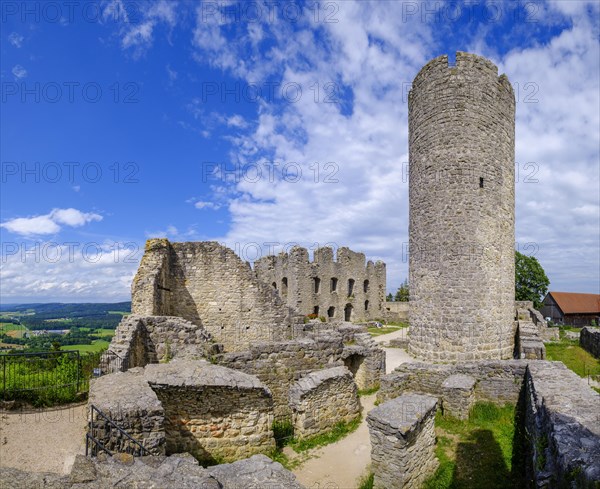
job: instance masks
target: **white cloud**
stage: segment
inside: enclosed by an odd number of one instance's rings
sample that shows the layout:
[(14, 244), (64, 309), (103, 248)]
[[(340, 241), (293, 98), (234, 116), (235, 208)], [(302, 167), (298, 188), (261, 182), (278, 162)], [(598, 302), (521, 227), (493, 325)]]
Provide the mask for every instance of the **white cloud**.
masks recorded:
[(122, 2), (122, 0), (113, 0), (104, 5), (103, 16), (106, 19), (114, 19), (120, 21), (120, 27), (119, 34), (121, 38), (122, 49), (127, 50), (131, 49), (135, 57), (141, 56), (150, 48), (154, 40), (154, 33), (158, 25), (164, 25), (170, 30), (177, 24), (177, 12), (178, 2), (171, 0), (161, 0), (154, 2), (144, 2), (136, 4), (135, 15), (136, 19), (131, 19), (127, 12), (127, 4)]
[(49, 214), (23, 218), (16, 218), (3, 222), (0, 226), (15, 234), (23, 236), (30, 236), (54, 234), (58, 233), (61, 229), (61, 225), (73, 227), (79, 227), (93, 221), (98, 221), (102, 220), (102, 216), (95, 213), (85, 213), (73, 208), (65, 209), (53, 209)]
[(177, 80), (178, 76), (178, 75), (177, 71), (173, 70), (170, 66), (171, 65), (167, 65), (166, 68), (167, 73), (169, 78), (169, 81), (172, 83)]
[(8, 37), (9, 42), (14, 46), (21, 49), (24, 38), (22, 35), (16, 32), (12, 32)]
[(143, 246), (130, 243), (126, 244), (112, 241), (79, 243), (71, 242), (63, 244), (45, 241), (31, 242), (3, 242), (2, 266), (0, 268), (0, 280), (2, 284), (2, 300), (6, 302), (18, 302), (53, 301), (70, 302), (87, 301), (96, 302), (100, 299), (107, 301), (124, 301), (130, 299), (130, 285), (143, 253)]
[(12, 68), (12, 73), (17, 80), (21, 79), (26, 77), (28, 72), (27, 71), (24, 67), (18, 64)]
[(193, 205), (198, 209), (206, 209), (217, 210), (221, 208), (221, 204), (216, 203), (208, 201), (198, 201)]
[[(228, 204), (232, 225), (223, 242), (291, 242), (348, 245), (388, 264), (388, 285), (396, 288), (407, 274), (407, 264), (401, 253), (408, 239), (408, 187), (402, 167), (408, 158), (406, 89), (422, 65), (437, 51), (435, 25), (402, 22), (402, 3), (343, 2), (337, 14), (338, 23), (305, 26), (294, 33), (283, 21), (250, 26), (225, 24), (217, 17), (203, 20), (199, 9), (194, 37), (197, 61), (220, 68), (249, 83), (274, 77), (282, 83), (300, 84), (304, 89), (303, 95), (296, 103), (278, 104), (262, 101), (255, 124), (230, 139), (236, 149), (231, 161), (242, 166), (249, 163), (262, 165), (262, 179), (241, 178), (236, 182), (223, 177), (223, 184), (234, 190)], [(521, 164), (517, 195), (517, 241), (534, 239), (539, 245), (539, 258), (556, 288), (593, 291), (598, 288), (598, 205), (599, 63), (597, 18), (586, 10), (592, 4), (564, 7), (568, 2), (557, 2), (555, 15), (571, 15), (572, 25), (562, 20), (561, 31), (546, 43), (512, 50), (501, 58), (483, 42), (485, 32), (474, 33), (472, 41), (508, 75), (518, 93), (517, 122), (517, 161)], [(299, 163), (302, 177), (295, 181), (277, 172), (274, 179), (267, 176), (274, 163)], [(333, 83), (333, 96), (343, 90), (352, 94), (351, 106), (323, 102), (325, 82)], [(537, 184), (523, 182), (531, 174), (530, 161), (538, 165)], [(228, 42), (225, 31), (237, 30), (236, 43)], [(314, 99), (316, 81), (321, 90), (319, 104)], [(259, 45), (268, 37), (270, 41), (268, 51)]]

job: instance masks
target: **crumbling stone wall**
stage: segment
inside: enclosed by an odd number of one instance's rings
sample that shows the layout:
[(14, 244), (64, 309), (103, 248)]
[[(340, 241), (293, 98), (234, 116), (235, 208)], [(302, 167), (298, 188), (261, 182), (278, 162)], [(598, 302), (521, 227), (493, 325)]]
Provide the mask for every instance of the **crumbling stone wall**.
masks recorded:
[(321, 335), (316, 339), (306, 338), (284, 342), (255, 344), (250, 349), (243, 352), (232, 352), (219, 356), (216, 360), (221, 365), (256, 376), (271, 390), (274, 404), (275, 419), (291, 418), (291, 411), (288, 400), (290, 386), (303, 375), (311, 372), (329, 367), (343, 365), (341, 358), (343, 350), (343, 344), (339, 336)]
[(172, 243), (165, 239), (152, 239), (147, 242), (145, 252), (132, 285), (132, 314), (146, 316), (179, 316), (197, 325), (202, 325), (217, 342), (221, 343), (229, 350), (244, 349), (253, 342), (283, 340), (293, 337), (293, 326), (302, 320), (284, 304), (272, 288), (257, 279), (249, 264), (244, 262), (231, 250), (215, 242), (194, 242)]
[(174, 362), (164, 365), (154, 364), (146, 367), (145, 376), (165, 411), (166, 454), (189, 452), (202, 463), (229, 462), (242, 459), (258, 453), (267, 453), (275, 448), (272, 426), (273, 418), (273, 401), (270, 391), (255, 377), (219, 366), (208, 364), (198, 366), (197, 362)]
[(292, 421), (294, 428), (294, 436), (300, 439), (307, 438), (328, 432), (339, 422), (348, 423), (360, 417), (360, 406), (355, 382), (351, 372), (346, 367), (334, 367), (313, 372), (305, 375), (291, 386), (289, 393), (289, 404), (293, 412)]
[[(276, 447), (272, 431), (273, 413), (273, 402), (270, 390), (254, 376), (203, 361), (176, 360), (166, 364), (151, 364), (144, 367), (101, 377), (91, 382), (89, 402), (98, 408), (151, 452), (156, 455), (186, 452), (192, 453), (198, 460), (208, 463), (237, 460), (259, 453), (267, 453)], [(108, 425), (100, 418), (92, 432), (108, 449), (119, 452), (124, 451), (127, 441), (108, 429)]]
[(600, 486), (600, 395), (594, 391), (579, 377), (560, 362), (543, 362), (529, 362), (525, 378), (525, 426), (529, 441), (529, 470), (536, 487), (572, 487), (591, 488)]
[(315, 314), (334, 320), (359, 321), (385, 317), (386, 269), (385, 264), (381, 261), (365, 263), (365, 254), (354, 252), (344, 246), (337, 250), (337, 260), (333, 260), (333, 249), (326, 247), (315, 250), (313, 263), (309, 261), (309, 254), (305, 248), (295, 247), (288, 253), (263, 257), (254, 263), (255, 272), (260, 280), (270, 285), (289, 306), (304, 315)]
[(439, 464), (435, 456), (435, 436), (434, 423), (437, 401), (435, 397), (422, 395), (406, 394), (381, 404), (370, 412), (367, 417), (371, 442), (371, 468), (374, 474), (374, 488), (381, 489), (420, 488), (425, 480), (434, 473)]
[(447, 56), (441, 56), (427, 63), (414, 79), (409, 96), (409, 213), (410, 353), (420, 359), (446, 361), (512, 358), (514, 339), (514, 158), (515, 102), (513, 90), (505, 74), (499, 77), (497, 67), (487, 59), (472, 54), (456, 52), (456, 67), (449, 66)]
[(117, 355), (124, 369), (144, 366), (151, 363), (156, 363), (169, 360), (175, 357), (184, 357), (189, 356), (199, 358), (211, 354), (218, 346), (213, 343), (211, 337), (202, 326), (197, 325), (178, 317), (129, 315), (120, 322), (111, 341), (109, 349)]
[(443, 364), (409, 363), (402, 364), (389, 374), (382, 377), (380, 390), (378, 391), (377, 398), (379, 402), (392, 399), (407, 391), (439, 396), (444, 392), (443, 384), (449, 377), (459, 374), (470, 376), (476, 380), (473, 393), (475, 401), (487, 401), (502, 405), (517, 402), (528, 362), (524, 360), (510, 360), (508, 361), (489, 361)]
[(339, 331), (333, 328), (329, 329), (326, 325), (309, 325), (308, 328), (314, 327), (313, 331), (303, 331), (303, 337), (286, 342), (260, 343), (252, 345), (250, 349), (243, 352), (232, 352), (216, 356), (215, 360), (221, 365), (236, 369), (258, 377), (272, 392), (276, 419), (291, 419), (292, 413), (288, 403), (290, 386), (305, 374), (326, 368), (348, 365), (353, 368), (352, 357), (360, 357), (357, 368), (352, 371), (359, 389), (369, 389), (379, 386), (380, 377), (385, 374), (385, 352), (376, 345), (362, 327), (349, 327), (341, 324)]
[(600, 328), (584, 327), (580, 333), (580, 346), (586, 350), (591, 354), (597, 358), (600, 358)]

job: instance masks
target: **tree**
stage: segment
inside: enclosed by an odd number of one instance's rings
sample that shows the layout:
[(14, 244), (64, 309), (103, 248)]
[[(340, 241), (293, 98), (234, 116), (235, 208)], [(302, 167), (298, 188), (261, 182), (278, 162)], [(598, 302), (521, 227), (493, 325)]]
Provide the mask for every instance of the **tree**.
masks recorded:
[(523, 254), (515, 250), (515, 299), (519, 301), (532, 301), (536, 309), (541, 308), (541, 302), (548, 291), (548, 287), (550, 282), (541, 265), (535, 257), (523, 255)]
[(389, 293), (386, 298), (386, 301), (390, 302), (394, 300), (392, 293)]
[(409, 300), (409, 290), (408, 281), (406, 278), (404, 281), (398, 289), (395, 296), (395, 301), (404, 302), (408, 302)]

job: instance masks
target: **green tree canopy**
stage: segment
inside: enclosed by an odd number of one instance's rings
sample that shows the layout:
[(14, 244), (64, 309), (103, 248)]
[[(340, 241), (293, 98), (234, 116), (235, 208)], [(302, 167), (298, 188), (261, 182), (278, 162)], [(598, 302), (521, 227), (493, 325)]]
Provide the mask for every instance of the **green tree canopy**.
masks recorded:
[(515, 299), (519, 301), (532, 301), (536, 309), (541, 308), (541, 302), (546, 294), (550, 282), (541, 265), (535, 257), (523, 255), (523, 254), (515, 250)]
[(386, 297), (386, 301), (390, 302), (394, 300), (392, 293), (390, 292)]
[(406, 278), (404, 281), (398, 289), (395, 295), (395, 301), (404, 302), (408, 302), (409, 300), (409, 290), (408, 281)]

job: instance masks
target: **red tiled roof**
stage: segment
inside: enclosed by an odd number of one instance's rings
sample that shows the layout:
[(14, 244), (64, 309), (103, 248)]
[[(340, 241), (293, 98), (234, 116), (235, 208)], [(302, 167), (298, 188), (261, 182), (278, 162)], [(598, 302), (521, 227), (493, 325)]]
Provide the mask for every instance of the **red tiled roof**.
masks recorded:
[(596, 313), (600, 314), (600, 294), (575, 293), (565, 292), (548, 292), (558, 305), (564, 314), (591, 314)]

